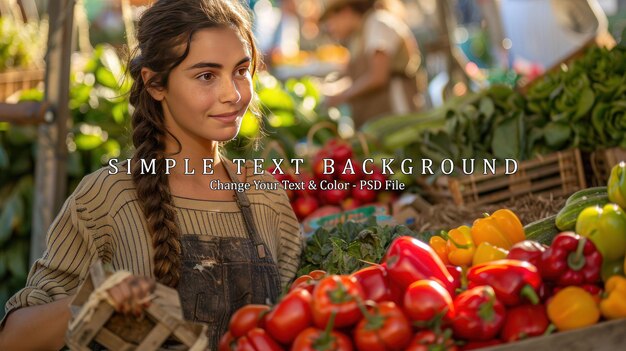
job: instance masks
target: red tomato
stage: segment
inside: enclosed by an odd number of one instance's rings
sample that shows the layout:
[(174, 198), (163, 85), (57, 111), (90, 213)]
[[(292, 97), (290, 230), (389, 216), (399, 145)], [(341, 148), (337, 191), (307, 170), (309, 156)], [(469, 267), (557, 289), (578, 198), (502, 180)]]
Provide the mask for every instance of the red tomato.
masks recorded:
[(231, 344), (233, 343), (234, 339), (231, 334), (229, 330), (228, 332), (223, 335), (220, 339), (218, 349), (218, 351), (231, 351)]
[(420, 280), (411, 284), (407, 289), (404, 296), (404, 310), (409, 318), (413, 321), (420, 322), (429, 322), (439, 315), (446, 321), (451, 321), (454, 316), (454, 308), (453, 301), (448, 291), (442, 285), (435, 281), (431, 280)]
[(232, 316), (229, 323), (229, 329), (233, 338), (238, 338), (243, 336), (249, 332), (249, 331), (258, 326), (258, 324), (263, 315), (270, 310), (270, 307), (266, 305), (252, 304), (244, 306), (235, 312)]
[(350, 338), (344, 334), (339, 332), (333, 331), (327, 334), (326, 331), (312, 327), (310, 327), (301, 332), (296, 338), (291, 349), (293, 351), (317, 351), (321, 350), (346, 351), (352, 351), (353, 347)]
[(302, 289), (298, 289), (289, 293), (276, 305), (272, 309), (265, 317), (265, 328), (272, 338), (284, 344), (290, 344), (301, 331), (312, 325), (311, 298), (311, 294), (306, 290)]
[(320, 280), (325, 277), (326, 277), (327, 273), (326, 271), (322, 270), (313, 270), (307, 275), (309, 275), (315, 280)]
[(320, 280), (314, 290), (312, 306), (313, 314), (313, 319), (316, 326), (323, 328), (328, 324), (332, 313), (336, 312), (334, 327), (338, 328), (347, 327), (353, 325), (360, 320), (362, 314), (358, 306), (357, 300), (364, 300), (364, 295), (363, 290), (357, 281), (352, 277), (345, 275), (331, 275)]
[(400, 308), (396, 306), (394, 302), (382, 302), (370, 309), (368, 316), (361, 320), (355, 328), (354, 337), (358, 351), (370, 351), (403, 350), (411, 340), (412, 334), (412, 328), (408, 320)]
[(257, 351), (254, 347), (251, 342), (247, 337), (243, 336), (243, 337), (238, 338), (232, 349), (232, 350), (237, 351)]
[[(314, 286), (313, 281), (314, 279), (309, 275), (303, 275), (293, 280), (295, 281), (291, 284), (290, 291), (296, 290), (294, 289), (298, 288), (303, 288), (312, 292)], [(310, 291), (309, 289), (310, 286)]]
[(433, 331), (429, 330), (424, 330), (415, 334), (414, 338), (412, 339), (410, 345), (404, 351), (429, 351), (433, 350), (448, 351), (457, 351), (458, 349), (453, 340), (442, 335), (436, 335)]
[[(259, 328), (255, 328), (248, 332), (246, 336), (255, 351), (281, 351), (284, 349), (274, 341), (267, 333), (264, 329)], [(246, 347), (245, 350), (249, 350)]]

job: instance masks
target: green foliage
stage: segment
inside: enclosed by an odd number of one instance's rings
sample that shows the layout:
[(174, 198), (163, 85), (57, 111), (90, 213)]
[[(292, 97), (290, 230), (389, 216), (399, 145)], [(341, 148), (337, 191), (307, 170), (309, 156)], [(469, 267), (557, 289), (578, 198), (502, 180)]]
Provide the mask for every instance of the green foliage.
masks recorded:
[(331, 274), (350, 274), (368, 265), (368, 262), (379, 263), (383, 257), (388, 247), (395, 238), (407, 235), (415, 237), (419, 235), (404, 226), (381, 226), (377, 224), (375, 217), (370, 217), (366, 222), (360, 223), (348, 221), (330, 229), (322, 228), (317, 229), (313, 235), (307, 239), (307, 244), (303, 252), (298, 275), (307, 274), (313, 270), (319, 269), (324, 270)]
[[(68, 195), (73, 191), (80, 180), (86, 175), (102, 167), (111, 158), (125, 159), (131, 154), (128, 101), (125, 93), (129, 87), (129, 80), (123, 81), (123, 67), (113, 49), (105, 46), (98, 46), (82, 70), (71, 73), (70, 105), (72, 122), (67, 143), (69, 152), (67, 165), (68, 175)], [(33, 202), (33, 180), (36, 150), (37, 128), (33, 126), (19, 126), (0, 122), (0, 304), (4, 304), (8, 297), (23, 286), (28, 272), (28, 263)], [(43, 92), (36, 90), (31, 90), (21, 93), (21, 101), (33, 100), (37, 101), (43, 99)]]
[(46, 27), (45, 23), (26, 23), (17, 22), (9, 17), (0, 17), (0, 72), (12, 68), (28, 68), (41, 62), (43, 58), (43, 50), (46, 37), (45, 31), (41, 30)]

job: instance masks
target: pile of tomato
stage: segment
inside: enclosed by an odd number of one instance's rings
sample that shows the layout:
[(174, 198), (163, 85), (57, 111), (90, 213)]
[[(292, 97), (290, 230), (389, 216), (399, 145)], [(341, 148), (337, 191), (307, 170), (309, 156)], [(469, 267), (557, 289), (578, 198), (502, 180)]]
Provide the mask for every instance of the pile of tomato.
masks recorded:
[[(304, 188), (299, 187), (295, 190), (286, 189), (293, 209), (298, 219), (302, 220), (316, 212), (320, 215), (326, 215), (349, 210), (379, 201), (380, 194), (388, 194), (383, 191), (387, 177), (373, 162), (362, 162), (356, 155), (350, 144), (346, 141), (339, 139), (332, 139), (313, 156), (306, 168), (310, 168), (310, 172), (302, 171), (297, 175), (286, 172), (278, 172), (274, 166), (267, 170), (280, 182), (300, 183), (304, 184)], [(317, 211), (322, 207), (324, 211)]]

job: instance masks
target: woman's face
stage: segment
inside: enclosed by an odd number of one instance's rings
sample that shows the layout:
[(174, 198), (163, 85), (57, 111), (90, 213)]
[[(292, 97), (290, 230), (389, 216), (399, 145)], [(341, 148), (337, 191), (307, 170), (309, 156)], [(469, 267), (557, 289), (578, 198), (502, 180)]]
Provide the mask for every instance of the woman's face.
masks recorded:
[(203, 29), (193, 35), (187, 57), (176, 67), (170, 73), (167, 86), (162, 92), (162, 104), (164, 112), (166, 128), (185, 145), (186, 140), (201, 146), (216, 141), (227, 141), (233, 139), (238, 133), (244, 115), (252, 98), (252, 82), (250, 70), (251, 56), (244, 42), (231, 27)]

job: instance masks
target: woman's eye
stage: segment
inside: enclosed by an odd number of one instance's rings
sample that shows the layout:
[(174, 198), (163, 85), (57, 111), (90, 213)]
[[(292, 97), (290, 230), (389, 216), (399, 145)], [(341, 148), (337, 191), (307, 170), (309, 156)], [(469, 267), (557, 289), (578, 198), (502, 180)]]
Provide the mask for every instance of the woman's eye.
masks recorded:
[(197, 77), (198, 79), (208, 81), (214, 78), (214, 74), (210, 73), (206, 73), (202, 74)]
[(243, 76), (247, 75), (249, 71), (247, 67), (245, 68), (241, 68), (237, 70), (237, 74), (241, 76)]

